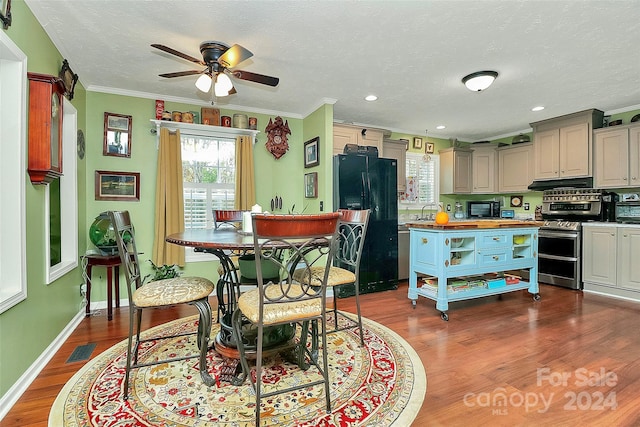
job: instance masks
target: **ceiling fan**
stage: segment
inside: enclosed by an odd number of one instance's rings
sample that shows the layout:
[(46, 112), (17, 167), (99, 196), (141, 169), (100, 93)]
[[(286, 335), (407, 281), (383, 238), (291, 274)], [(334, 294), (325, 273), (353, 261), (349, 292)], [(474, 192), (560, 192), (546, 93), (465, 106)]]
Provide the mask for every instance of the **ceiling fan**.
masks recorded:
[(232, 70), (235, 66), (253, 56), (253, 53), (240, 45), (236, 44), (230, 47), (224, 43), (217, 41), (205, 41), (200, 44), (200, 51), (203, 58), (198, 59), (169, 47), (159, 44), (152, 44), (153, 47), (186, 60), (207, 67), (203, 70), (191, 70), (171, 73), (159, 74), (160, 77), (170, 78), (201, 74), (196, 83), (196, 87), (205, 93), (209, 91), (213, 85), (212, 97), (217, 96), (221, 97), (237, 93), (229, 76), (270, 86), (278, 86), (279, 78), (264, 75), (241, 70)]

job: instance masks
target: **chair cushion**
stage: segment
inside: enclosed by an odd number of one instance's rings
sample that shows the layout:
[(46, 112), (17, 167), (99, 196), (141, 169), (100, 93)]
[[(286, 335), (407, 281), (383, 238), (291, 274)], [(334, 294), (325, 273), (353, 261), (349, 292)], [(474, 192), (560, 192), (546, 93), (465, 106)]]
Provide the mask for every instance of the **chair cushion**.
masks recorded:
[(133, 303), (138, 307), (149, 307), (164, 306), (195, 301), (209, 296), (214, 291), (214, 284), (207, 279), (199, 277), (179, 277), (150, 282), (135, 290), (133, 294)]
[[(327, 286), (336, 286), (346, 284), (355, 283), (356, 277), (354, 273), (348, 270), (338, 267), (331, 266), (329, 273)], [(324, 267), (315, 266), (310, 268), (312, 281), (311, 285), (320, 286), (324, 275)], [(309, 274), (305, 268), (295, 270), (293, 277), (293, 279), (301, 283), (304, 283), (308, 282)]]
[[(263, 323), (266, 325), (271, 324), (297, 321), (297, 320), (321, 315), (322, 311), (322, 301), (319, 297), (311, 300), (288, 302), (289, 303), (264, 304)], [(247, 319), (254, 323), (258, 323), (259, 319), (259, 293), (258, 289), (254, 289), (242, 294), (239, 298), (238, 303), (238, 307)], [(267, 296), (271, 298), (276, 298), (283, 295), (278, 285), (266, 287), (267, 291)], [(298, 285), (291, 285), (290, 296), (301, 295), (303, 289)]]
[[(239, 256), (231, 256), (230, 259), (233, 265), (233, 269), (236, 270), (240, 269), (239, 268), (238, 261)], [(217, 270), (219, 276), (221, 276), (224, 274), (224, 270), (222, 264), (223, 263), (219, 263)]]

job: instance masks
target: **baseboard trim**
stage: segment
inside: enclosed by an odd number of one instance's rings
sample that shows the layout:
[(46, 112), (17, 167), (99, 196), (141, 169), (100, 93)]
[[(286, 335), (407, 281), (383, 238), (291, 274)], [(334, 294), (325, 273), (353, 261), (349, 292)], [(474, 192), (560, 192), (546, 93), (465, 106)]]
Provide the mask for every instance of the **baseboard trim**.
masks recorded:
[(76, 314), (61, 332), (31, 365), (23, 374), (7, 391), (0, 399), (0, 421), (4, 418), (12, 407), (28, 388), (77, 327), (85, 316), (84, 307), (80, 312)]

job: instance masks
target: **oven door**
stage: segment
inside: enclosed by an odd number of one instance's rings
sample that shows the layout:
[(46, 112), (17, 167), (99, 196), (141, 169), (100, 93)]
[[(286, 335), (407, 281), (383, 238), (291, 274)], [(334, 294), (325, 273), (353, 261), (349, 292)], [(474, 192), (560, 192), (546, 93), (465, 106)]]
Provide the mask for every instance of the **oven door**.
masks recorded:
[(571, 231), (547, 229), (542, 228), (539, 232), (538, 253), (538, 278), (539, 282), (560, 286), (572, 289), (581, 289), (582, 285), (581, 278), (581, 238), (580, 231)]

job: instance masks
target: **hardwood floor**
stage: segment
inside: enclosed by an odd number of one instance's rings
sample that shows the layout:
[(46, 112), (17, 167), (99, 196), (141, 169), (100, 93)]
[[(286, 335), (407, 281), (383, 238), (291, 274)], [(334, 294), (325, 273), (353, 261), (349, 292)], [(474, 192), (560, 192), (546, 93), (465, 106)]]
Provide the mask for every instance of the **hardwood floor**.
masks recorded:
[[(433, 301), (421, 298), (414, 310), (407, 296), (407, 286), (404, 282), (398, 290), (362, 296), (362, 315), (394, 330), (408, 341), (419, 355), (427, 373), (427, 391), (425, 400), (413, 426), (489, 425), (496, 426), (589, 426), (640, 426), (640, 338), (640, 304), (573, 291), (541, 284), (541, 301), (535, 303), (525, 290), (499, 296), (450, 304), (449, 322), (441, 320)], [(28, 390), (0, 423), (2, 427), (46, 426), (50, 407), (62, 386), (86, 362), (64, 363), (77, 345), (97, 343), (92, 358), (127, 336), (127, 310), (115, 310), (113, 321), (107, 323), (105, 314), (85, 319)], [(154, 325), (179, 317), (195, 314), (190, 307), (156, 310), (146, 321)], [(356, 310), (354, 298), (339, 299), (339, 306), (350, 311)]]

